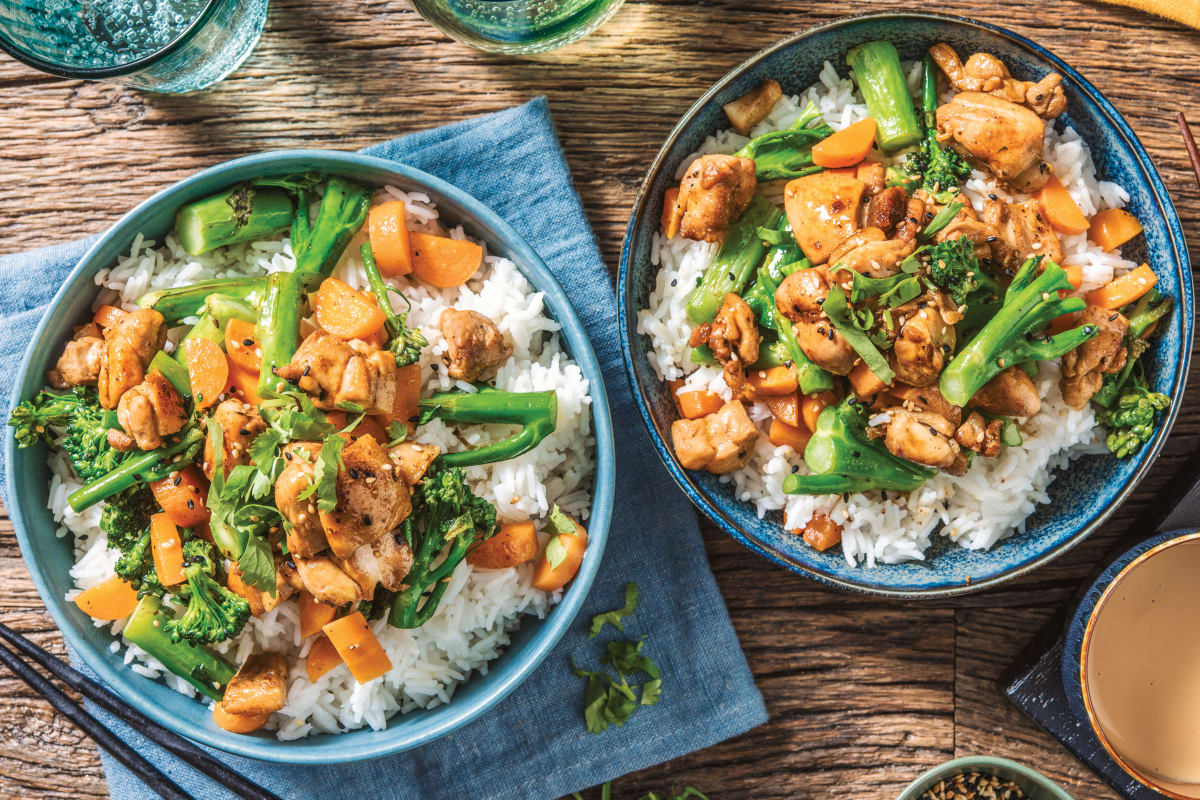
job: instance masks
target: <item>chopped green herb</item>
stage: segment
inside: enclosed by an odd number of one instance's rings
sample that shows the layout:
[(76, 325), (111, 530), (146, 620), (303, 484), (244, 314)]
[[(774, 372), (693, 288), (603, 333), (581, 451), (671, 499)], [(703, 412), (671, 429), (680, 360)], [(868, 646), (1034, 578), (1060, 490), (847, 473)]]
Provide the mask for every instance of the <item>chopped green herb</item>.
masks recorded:
[(595, 638), (603, 629), (606, 624), (610, 624), (620, 631), (624, 632), (622, 620), (636, 612), (639, 596), (639, 590), (635, 582), (626, 582), (625, 587), (625, 600), (622, 608), (598, 614), (593, 616), (589, 634), (590, 638)]

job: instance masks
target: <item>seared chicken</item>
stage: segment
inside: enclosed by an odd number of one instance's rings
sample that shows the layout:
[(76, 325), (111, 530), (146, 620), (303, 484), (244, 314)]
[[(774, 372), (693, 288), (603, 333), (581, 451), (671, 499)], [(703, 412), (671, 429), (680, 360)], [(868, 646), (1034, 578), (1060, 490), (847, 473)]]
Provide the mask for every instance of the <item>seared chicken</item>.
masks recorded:
[(253, 715), (274, 713), (285, 707), (287, 696), (288, 663), (286, 657), (277, 653), (255, 653), (248, 657), (228, 684), (221, 702), (223, 709), (230, 714)]
[(337, 505), (332, 511), (319, 514), (329, 546), (339, 558), (349, 558), (361, 545), (373, 543), (400, 524), (412, 512), (411, 491), (389, 459), (386, 450), (370, 435), (363, 435), (342, 449), (342, 467), (338, 471), (336, 482)]
[(1035, 200), (1029, 200), (1019, 204), (988, 200), (984, 202), (983, 219), (995, 232), (996, 239), (990, 242), (993, 260), (1012, 271), (1018, 268), (1028, 257), (1041, 255), (1057, 263), (1062, 262), (1063, 252), (1058, 237)]
[(127, 437), (122, 437), (121, 432), (114, 429), (109, 429), (109, 440), (118, 449), (128, 449), (130, 438), (140, 450), (152, 450), (163, 446), (164, 438), (181, 430), (188, 418), (184, 402), (174, 387), (162, 374), (156, 370), (145, 376), (143, 382), (123, 392), (117, 408), (117, 419)]
[(847, 375), (860, 357), (824, 314), (822, 304), (834, 282), (826, 266), (797, 271), (786, 277), (775, 293), (777, 310), (794, 323), (794, 331), (801, 350), (817, 365), (835, 374)]
[(999, 241), (998, 234), (994, 226), (979, 219), (978, 215), (969, 203), (964, 203), (963, 206), (951, 220), (949, 224), (935, 235), (935, 242), (956, 241), (965, 236), (974, 244), (974, 253), (977, 259), (993, 259), (993, 244)]
[(315, 461), (319, 454), (321, 445), (315, 442), (294, 442), (284, 446), (283, 453), (286, 465), (275, 483), (274, 496), (277, 507), (290, 524), (286, 537), (288, 549), (292, 555), (303, 558), (317, 555), (328, 547), (314, 497), (310, 496), (302, 500), (298, 496), (308, 489), (313, 479)]
[(310, 558), (294, 557), (298, 577), (306, 590), (319, 602), (340, 606), (367, 600), (373, 595), (373, 587), (365, 587), (349, 574), (330, 557), (326, 555)]
[(1037, 82), (1023, 81), (1013, 78), (1005, 64), (994, 55), (983, 52), (972, 54), (964, 66), (955, 50), (947, 44), (939, 43), (930, 48), (930, 54), (949, 79), (955, 90), (983, 92), (1026, 106), (1043, 118), (1056, 117), (1066, 109), (1066, 99), (1060, 74), (1051, 72)]
[(231, 565), (228, 570), (227, 588), (247, 601), (254, 616), (259, 616), (273, 609), (293, 596), (297, 591), (289, 577), (294, 574), (294, 569), (276, 555), (276, 589), (273, 595), (245, 582), (237, 565)]
[(960, 424), (962, 419), (962, 409), (949, 403), (944, 397), (936, 385), (919, 388), (896, 383), (887, 389), (887, 395), (902, 403), (909, 411), (927, 411), (935, 413), (943, 417), (956, 426)]
[(755, 161), (730, 155), (712, 154), (699, 157), (685, 171), (677, 200), (683, 212), (679, 231), (684, 238), (696, 240), (719, 241), (730, 224), (737, 220), (749, 205), (757, 188)]
[(380, 585), (391, 591), (399, 591), (413, 563), (413, 554), (410, 548), (399, 533), (395, 532), (383, 536), (375, 542), (359, 547), (348, 559), (338, 560), (339, 566), (364, 589), (364, 593), (369, 600), (373, 595), (374, 587)]
[(999, 454), (1001, 445), (1000, 436), (1005, 422), (999, 418), (988, 421), (977, 411), (971, 411), (967, 418), (957, 429), (955, 433), (955, 439), (963, 448), (971, 450), (986, 457), (994, 457)]
[(719, 364), (723, 365), (725, 382), (735, 394), (741, 392), (745, 377), (745, 368), (758, 360), (761, 337), (758, 331), (757, 320), (750, 306), (738, 294), (730, 293), (725, 296), (722, 305), (711, 323), (702, 323), (693, 330), (688, 343), (693, 347), (708, 346)]
[(388, 451), (388, 455), (393, 465), (398, 469), (403, 480), (410, 486), (414, 486), (421, 480), (431, 464), (441, 452), (439, 446), (410, 441), (405, 441), (397, 444)]
[(463, 311), (452, 308), (442, 312), (439, 321), (441, 331), (448, 344), (447, 356), (449, 360), (446, 373), (453, 379), (472, 382), (489, 375), (512, 356), (513, 348), (504, 338), (495, 324), (486, 316), (474, 311)]
[(47, 373), (48, 382), (55, 388), (64, 389), (81, 385), (93, 385), (97, 383), (100, 374), (104, 345), (104, 341), (99, 326), (93, 322), (76, 328), (73, 339), (67, 343), (54, 368)]
[[(254, 406), (230, 398), (216, 406), (212, 419), (221, 427), (223, 444), (222, 453), (223, 470), (226, 476), (238, 465), (250, 464), (249, 447), (254, 438), (266, 429), (267, 425)], [(209, 480), (213, 479), (215, 472), (215, 455), (210, 437), (205, 436), (203, 468)]]
[(1032, 379), (1024, 370), (1017, 366), (1011, 366), (1002, 371), (981, 387), (971, 399), (969, 405), (994, 416), (1031, 417), (1039, 411), (1041, 402), (1037, 389)]
[(798, 244), (813, 265), (821, 265), (827, 262), (832, 251), (856, 231), (866, 185), (863, 181), (837, 172), (825, 171), (792, 180), (786, 186), (784, 199), (786, 214)]
[(1079, 324), (1095, 326), (1099, 331), (1097, 335), (1063, 356), (1060, 386), (1065, 400), (1073, 408), (1082, 409), (1102, 384), (1104, 374), (1118, 373), (1124, 366), (1128, 355), (1122, 342), (1129, 325), (1128, 320), (1118, 312), (1108, 310), (1096, 305), (1088, 305), (1080, 317)]
[(288, 365), (274, 368), (274, 374), (286, 380), (296, 382), (301, 390), (313, 396), (315, 405), (325, 410), (360, 407), (368, 414), (390, 414), (394, 410), (396, 391), (396, 358), (389, 352), (380, 350), (360, 340), (347, 341), (319, 330), (306, 337)]
[(673, 422), (671, 431), (674, 448), (679, 461), (686, 469), (705, 470), (717, 474), (725, 474), (744, 467), (748, 461), (751, 449), (758, 437), (758, 431), (749, 418), (742, 403), (736, 399), (727, 403), (718, 411), (698, 419), (678, 419)]
[(942, 370), (949, 361), (957, 341), (954, 326), (961, 318), (954, 304), (939, 291), (931, 290), (916, 300), (891, 311), (899, 326), (895, 342), (888, 359), (899, 381), (914, 387), (927, 387), (936, 384)]
[(104, 331), (105, 340), (98, 378), (99, 401), (106, 410), (116, 408), (123, 394), (129, 389), (140, 384), (145, 376), (145, 368), (156, 353), (163, 348), (166, 338), (165, 320), (160, 313), (151, 309), (138, 309), (126, 314)]
[(956, 426), (938, 414), (923, 411), (915, 412), (899, 407), (884, 410), (890, 418), (886, 425), (884, 444), (894, 455), (922, 465), (939, 469), (954, 475), (965, 475), (967, 464), (959, 445), (954, 438)]
[(1042, 162), (1044, 123), (1036, 114), (1023, 106), (981, 92), (963, 92), (938, 108), (936, 114), (939, 140), (949, 140), (953, 147), (969, 159), (992, 172), (999, 179), (1011, 183), (1021, 175), (1027, 188), (1022, 191), (1031, 191), (1039, 187), (1028, 185), (1038, 177), (1027, 173), (1032, 167), (1040, 174), (1038, 166)]

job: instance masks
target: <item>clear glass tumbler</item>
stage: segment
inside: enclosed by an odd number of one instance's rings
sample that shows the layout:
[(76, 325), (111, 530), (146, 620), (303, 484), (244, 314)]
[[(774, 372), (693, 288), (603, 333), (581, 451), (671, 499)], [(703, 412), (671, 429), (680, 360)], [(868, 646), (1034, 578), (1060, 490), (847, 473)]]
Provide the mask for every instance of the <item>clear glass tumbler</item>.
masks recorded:
[(0, 0), (0, 50), (38, 70), (65, 77), (115, 81), (147, 91), (178, 93), (200, 90), (224, 78), (245, 61), (258, 41), (266, 19), (268, 0)]
[(414, 6), (423, 18), (452, 38), (485, 51), (515, 54), (543, 52), (566, 45), (592, 32), (617, 11), (624, 0), (412, 0)]

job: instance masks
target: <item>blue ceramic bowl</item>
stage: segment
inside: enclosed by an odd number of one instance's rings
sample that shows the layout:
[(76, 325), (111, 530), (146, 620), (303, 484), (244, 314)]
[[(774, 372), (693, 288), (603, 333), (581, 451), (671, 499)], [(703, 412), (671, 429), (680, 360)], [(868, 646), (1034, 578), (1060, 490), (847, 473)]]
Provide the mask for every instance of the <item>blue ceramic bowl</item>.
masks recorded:
[(838, 549), (820, 554), (781, 527), (778, 512), (760, 520), (751, 505), (736, 501), (730, 487), (709, 474), (682, 469), (669, 443), (669, 429), (675, 413), (667, 388), (647, 361), (648, 341), (637, 333), (637, 312), (647, 306), (657, 272), (650, 259), (653, 234), (658, 230), (664, 191), (676, 182), (673, 177), (682, 160), (695, 151), (706, 136), (729, 126), (721, 107), (770, 77), (780, 81), (786, 93), (798, 93), (813, 83), (826, 59), (846, 75), (845, 52), (855, 44), (878, 39), (892, 40), (905, 59), (916, 60), (933, 42), (948, 41), (963, 55), (983, 50), (999, 56), (1019, 78), (1036, 78), (1052, 70), (1062, 74), (1070, 107), (1063, 117), (1089, 143), (1100, 177), (1121, 184), (1130, 195), (1129, 210), (1145, 224), (1145, 235), (1126, 248), (1127, 257), (1152, 263), (1164, 293), (1174, 298), (1176, 309), (1145, 360), (1154, 389), (1181, 399), (1193, 340), (1192, 285), (1188, 254), (1180, 223), (1164, 184), (1133, 131), (1101, 93), (1067, 64), (1032, 41), (996, 26), (940, 14), (883, 12), (840, 19), (776, 42), (728, 74), (694, 104), (668, 136), (638, 193), (625, 241), (619, 276), (620, 329), (627, 370), (638, 406), (660, 455), (678, 483), (700, 509), (738, 541), (777, 564), (825, 583), (863, 592), (903, 598), (957, 595), (980, 591), (1040, 566), (1076, 544), (1103, 523), (1149, 469), (1172, 427), (1179, 403), (1173, 404), (1152, 440), (1135, 457), (1122, 461), (1105, 456), (1088, 456), (1077, 461), (1050, 486), (1051, 503), (1041, 506), (1029, 519), (1027, 533), (1007, 539), (988, 552), (969, 552), (938, 536), (925, 561), (865, 568), (849, 567)]
[(72, 327), (89, 314), (96, 291), (92, 276), (127, 252), (137, 233), (159, 240), (173, 225), (175, 212), (183, 204), (259, 175), (318, 170), (375, 185), (391, 184), (407, 191), (425, 191), (437, 204), (443, 219), (462, 224), (469, 235), (486, 242), (490, 252), (510, 258), (538, 291), (544, 292), (546, 305), (561, 327), (565, 345), (590, 382), (597, 460), (587, 552), (578, 575), (546, 619), (526, 618), (505, 652), (490, 665), (486, 675), (475, 675), (459, 688), (450, 704), (394, 717), (384, 731), (365, 729), (339, 735), (319, 735), (284, 743), (267, 733), (245, 736), (227, 733), (213, 725), (208, 707), (130, 671), (108, 648), (112, 638), (63, 597), (73, 586), (67, 570), (73, 565), (71, 540), (56, 538), (54, 522), (46, 509), (49, 475), (43, 446), (19, 450), (7, 426), (4, 445), (10, 476), (8, 506), (23, 555), (40, 595), (69, 644), (98, 675), (132, 705), (161, 724), (191, 739), (243, 756), (284, 763), (309, 764), (340, 763), (376, 757), (423, 745), (477, 718), (514, 689), (538, 666), (571, 624), (591, 586), (600, 564), (610, 523), (614, 481), (614, 453), (611, 423), (602, 374), (588, 339), (564, 291), (539, 257), (511, 226), (476, 199), (435, 177), (394, 162), (351, 153), (313, 150), (291, 150), (245, 157), (207, 169), (162, 191), (124, 216), (95, 244), (65, 281), (32, 339), (22, 365), (13, 402), (31, 397), (44, 385), (44, 375), (71, 334)]

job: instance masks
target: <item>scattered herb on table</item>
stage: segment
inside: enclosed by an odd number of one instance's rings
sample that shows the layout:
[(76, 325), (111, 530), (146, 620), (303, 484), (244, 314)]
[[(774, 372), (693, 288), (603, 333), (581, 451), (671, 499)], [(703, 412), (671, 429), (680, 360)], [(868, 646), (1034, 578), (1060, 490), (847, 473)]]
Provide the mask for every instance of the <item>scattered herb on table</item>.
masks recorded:
[(625, 631), (621, 620), (632, 615), (636, 611), (639, 595), (637, 584), (628, 581), (625, 585), (625, 602), (622, 608), (598, 614), (593, 617), (591, 626), (589, 630), (589, 636), (594, 639), (603, 629), (606, 624), (610, 624), (622, 632)]

